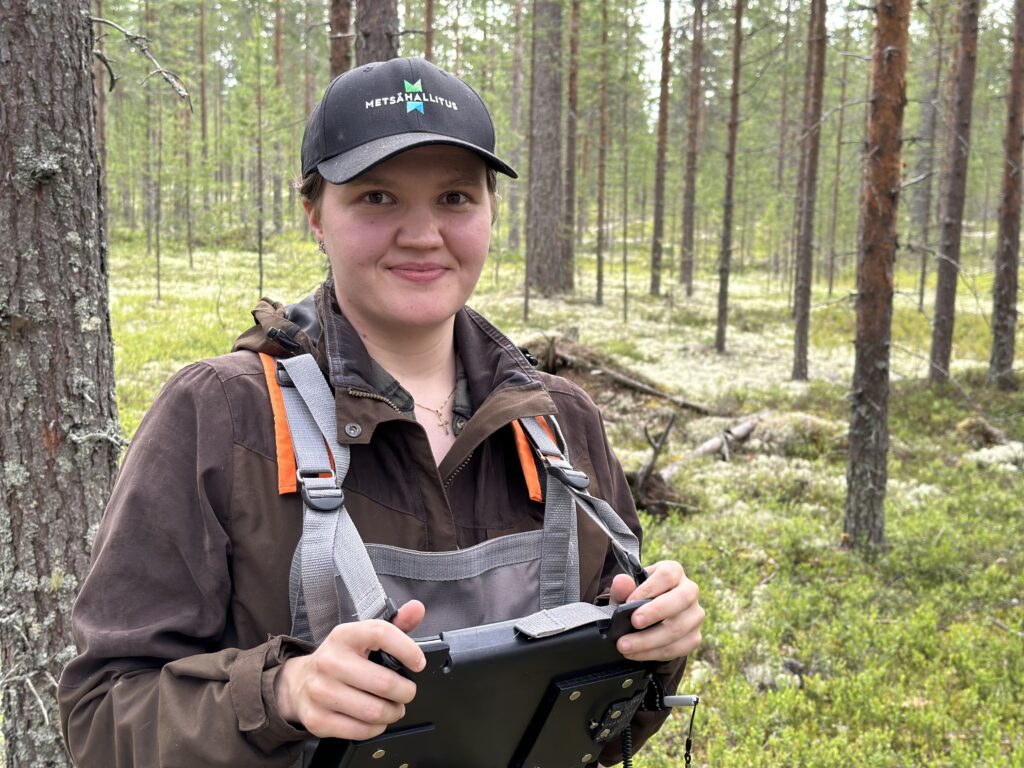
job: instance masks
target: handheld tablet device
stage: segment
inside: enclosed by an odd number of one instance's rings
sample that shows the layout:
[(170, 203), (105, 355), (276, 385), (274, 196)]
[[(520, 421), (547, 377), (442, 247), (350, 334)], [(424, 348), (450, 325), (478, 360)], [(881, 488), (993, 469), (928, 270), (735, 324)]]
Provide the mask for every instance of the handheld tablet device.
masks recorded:
[(420, 673), (398, 670), (418, 684), (416, 697), (406, 708), (406, 715), (380, 735), (365, 741), (322, 739), (313, 758), (312, 768), (566, 768), (595, 764), (604, 745), (620, 736), (641, 704), (652, 675), (644, 663), (627, 660), (615, 648), (616, 639), (633, 630), (629, 617), (646, 600), (606, 609), (579, 603), (564, 607), (589, 614), (591, 621), (570, 629), (557, 618), (546, 629), (543, 622), (555, 612), (543, 611), (531, 617), (447, 632), (418, 641), (426, 657), (426, 668)]

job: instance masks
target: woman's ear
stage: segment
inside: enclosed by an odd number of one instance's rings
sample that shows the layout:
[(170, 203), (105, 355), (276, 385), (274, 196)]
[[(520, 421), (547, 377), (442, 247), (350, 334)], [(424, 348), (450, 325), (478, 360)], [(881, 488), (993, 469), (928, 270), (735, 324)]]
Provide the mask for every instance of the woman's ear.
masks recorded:
[(323, 232), (319, 217), (319, 207), (307, 200), (303, 200), (302, 203), (306, 213), (310, 228), (313, 233), (316, 240), (323, 241)]

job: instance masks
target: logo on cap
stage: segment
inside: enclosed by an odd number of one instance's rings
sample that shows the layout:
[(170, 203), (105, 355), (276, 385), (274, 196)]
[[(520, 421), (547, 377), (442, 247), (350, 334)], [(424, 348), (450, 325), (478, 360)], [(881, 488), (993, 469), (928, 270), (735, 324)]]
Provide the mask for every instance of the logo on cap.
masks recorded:
[(413, 83), (403, 79), (403, 91), (387, 96), (364, 101), (364, 109), (368, 110), (400, 103), (405, 103), (407, 114), (415, 111), (425, 115), (425, 103), (437, 104), (457, 112), (458, 108), (457, 102), (431, 93), (424, 92), (421, 78)]
[[(422, 93), (422, 81), (418, 79), (415, 83), (411, 83), (406, 80), (404, 82), (404, 88), (406, 93)], [(423, 102), (416, 101), (414, 102), (406, 102), (406, 109), (407, 113), (414, 111), (417, 111), (424, 115), (424, 107)]]

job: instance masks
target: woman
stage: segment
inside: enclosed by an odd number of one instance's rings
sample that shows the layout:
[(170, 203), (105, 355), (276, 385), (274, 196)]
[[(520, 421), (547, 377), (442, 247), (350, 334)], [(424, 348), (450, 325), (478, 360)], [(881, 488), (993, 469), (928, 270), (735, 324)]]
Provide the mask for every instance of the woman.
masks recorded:
[[(302, 528), (301, 504), (283, 461), (267, 357), (311, 352), (333, 387), (339, 439), (351, 450), (351, 469), (343, 484), (348, 512), (365, 542), (429, 551), (455, 550), (543, 526), (543, 509), (524, 479), (510, 422), (523, 417), (556, 414), (566, 433), (569, 455), (592, 480), (592, 493), (609, 501), (638, 530), (626, 482), (606, 442), (598, 410), (577, 386), (534, 371), (513, 344), (464, 305), (477, 283), (487, 253), (495, 200), (495, 172), (516, 176), (495, 154), (491, 117), (475, 91), (422, 59), (398, 59), (352, 70), (331, 83), (307, 124), (302, 153), (304, 206), (321, 249), (329, 258), (333, 276), (308, 304), (290, 312), (266, 300), (253, 312), (258, 324), (239, 340), (234, 353), (188, 367), (167, 384), (134, 438), (96, 541), (93, 568), (76, 603), (74, 623), (79, 652), (61, 678), (60, 697), (64, 735), (79, 765), (293, 765), (310, 736), (366, 739), (400, 718), (416, 692), (413, 682), (367, 659), (372, 650), (386, 651), (412, 671), (423, 669), (424, 657), (411, 637), (432, 607), (410, 599), (391, 620), (341, 622), (318, 647), (290, 636), (289, 569)], [(699, 644), (702, 615), (695, 587), (676, 562), (657, 563), (639, 588), (617, 570), (606, 540), (584, 516), (579, 517), (579, 584), (584, 601), (654, 599), (632, 617), (638, 631), (620, 639), (619, 650), (629, 658), (662, 661), (658, 677), (669, 690), (679, 681), (683, 657)], [(636, 725), (638, 742), (655, 729), (664, 715), (641, 712)], [(619, 759), (610, 747), (601, 762)]]

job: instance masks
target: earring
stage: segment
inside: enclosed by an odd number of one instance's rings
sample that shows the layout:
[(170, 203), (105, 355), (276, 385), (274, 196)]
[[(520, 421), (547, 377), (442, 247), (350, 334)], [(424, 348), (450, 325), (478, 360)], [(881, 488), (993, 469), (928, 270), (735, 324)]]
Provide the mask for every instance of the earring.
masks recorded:
[(322, 254), (326, 255), (327, 253), (324, 241), (320, 240), (319, 242), (318, 240), (318, 246), (319, 250)]

